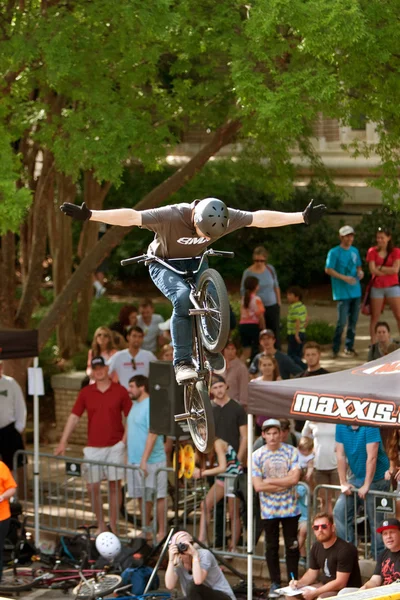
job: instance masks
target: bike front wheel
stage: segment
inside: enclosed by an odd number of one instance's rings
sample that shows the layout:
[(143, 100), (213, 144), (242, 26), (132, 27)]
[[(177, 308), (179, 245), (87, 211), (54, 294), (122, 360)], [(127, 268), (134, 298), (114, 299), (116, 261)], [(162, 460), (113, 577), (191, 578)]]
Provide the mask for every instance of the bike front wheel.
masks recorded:
[(121, 588), (122, 579), (119, 575), (113, 574), (105, 574), (95, 578), (89, 579), (78, 584), (73, 590), (73, 595), (80, 600), (91, 600), (109, 595), (120, 586)]
[(215, 429), (213, 412), (207, 387), (204, 381), (197, 381), (196, 383), (192, 383), (185, 386), (185, 394), (184, 399), (186, 412), (190, 415), (187, 420), (190, 433), (193, 441), (197, 449), (202, 453), (206, 453), (212, 450), (215, 438)]
[(225, 284), (220, 274), (215, 269), (206, 269), (201, 275), (198, 282), (199, 304), (206, 312), (200, 316), (200, 334), (203, 346), (210, 352), (216, 353), (222, 351), (226, 345), (228, 339), (230, 328), (230, 319), (229, 300)]
[(32, 569), (28, 567), (18, 567), (16, 568), (9, 568), (4, 570), (0, 584), (0, 593), (6, 592), (4, 593), (27, 591), (32, 589), (35, 581), (35, 577)]

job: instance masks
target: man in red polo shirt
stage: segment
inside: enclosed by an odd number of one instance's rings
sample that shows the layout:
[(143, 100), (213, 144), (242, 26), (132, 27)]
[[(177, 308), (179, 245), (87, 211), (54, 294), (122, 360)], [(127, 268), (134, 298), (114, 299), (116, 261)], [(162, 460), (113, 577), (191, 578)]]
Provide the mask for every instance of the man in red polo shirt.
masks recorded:
[[(132, 406), (132, 402), (126, 389), (121, 385), (110, 380), (104, 359), (100, 356), (91, 360), (93, 384), (85, 387), (81, 390), (66, 424), (59, 444), (55, 451), (55, 455), (65, 455), (68, 440), (86, 409), (88, 417), (88, 444), (84, 449), (84, 458), (101, 463), (108, 463), (125, 464), (125, 446), (122, 440), (124, 435), (124, 428), (122, 413), (127, 417)], [(123, 476), (123, 470), (112, 467), (102, 467), (98, 465), (85, 465), (84, 473), (87, 480), (87, 486), (97, 520), (99, 533), (107, 530), (104, 520), (100, 486), (103, 479), (109, 480), (109, 490), (110, 524), (112, 531), (117, 532), (117, 520), (121, 497), (121, 488), (120, 481)]]

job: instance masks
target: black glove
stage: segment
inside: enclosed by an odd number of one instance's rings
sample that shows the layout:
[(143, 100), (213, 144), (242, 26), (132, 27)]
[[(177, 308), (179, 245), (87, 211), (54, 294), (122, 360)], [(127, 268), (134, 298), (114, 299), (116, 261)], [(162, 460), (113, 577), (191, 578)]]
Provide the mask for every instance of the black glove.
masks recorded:
[(91, 216), (92, 211), (88, 209), (84, 201), (81, 206), (76, 205), (71, 203), (65, 202), (60, 206), (60, 210), (66, 215), (76, 220), (83, 221), (89, 220)]
[(303, 216), (304, 222), (307, 226), (318, 222), (324, 215), (328, 208), (323, 204), (318, 205), (314, 207), (314, 201), (312, 199), (302, 214)]

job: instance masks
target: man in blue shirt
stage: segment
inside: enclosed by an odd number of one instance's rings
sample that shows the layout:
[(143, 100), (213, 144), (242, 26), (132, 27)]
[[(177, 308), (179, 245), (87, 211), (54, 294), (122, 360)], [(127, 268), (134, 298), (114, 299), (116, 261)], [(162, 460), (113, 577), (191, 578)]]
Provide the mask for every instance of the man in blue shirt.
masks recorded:
[(349, 356), (355, 355), (354, 340), (361, 299), (361, 288), (360, 281), (364, 275), (361, 265), (361, 260), (358, 249), (352, 246), (354, 239), (354, 229), (347, 225), (339, 228), (340, 244), (331, 249), (328, 253), (325, 267), (325, 271), (331, 278), (333, 299), (338, 302), (338, 318), (333, 341), (333, 357), (336, 358), (339, 352), (343, 330), (347, 322), (347, 328), (344, 353)]
[[(128, 493), (131, 498), (145, 498), (146, 508), (146, 526), (150, 525), (153, 501), (157, 500), (157, 523), (158, 527), (157, 540), (163, 539), (166, 533), (165, 524), (165, 499), (167, 495), (167, 483), (166, 458), (162, 435), (158, 435), (149, 431), (150, 423), (150, 406), (148, 378), (142, 375), (135, 375), (129, 381), (129, 394), (134, 402), (127, 418), (126, 434), (127, 438), (127, 451), (128, 463), (138, 467), (134, 470), (128, 470)], [(165, 470), (159, 472), (160, 468)]]
[[(342, 493), (335, 504), (334, 515), (337, 536), (354, 544), (355, 534), (355, 505), (365, 501), (366, 514), (372, 534), (371, 545), (371, 552), (374, 559), (384, 548), (381, 536), (377, 539), (375, 532), (378, 525), (375, 521), (374, 495), (368, 493), (371, 489), (386, 492), (390, 490), (390, 481), (385, 479), (385, 474), (389, 467), (389, 460), (384, 449), (379, 428), (365, 426), (347, 425), (336, 425), (336, 445), (337, 465), (341, 489)], [(347, 477), (348, 466), (351, 471), (351, 477)], [(359, 489), (357, 493), (353, 493), (353, 488)]]

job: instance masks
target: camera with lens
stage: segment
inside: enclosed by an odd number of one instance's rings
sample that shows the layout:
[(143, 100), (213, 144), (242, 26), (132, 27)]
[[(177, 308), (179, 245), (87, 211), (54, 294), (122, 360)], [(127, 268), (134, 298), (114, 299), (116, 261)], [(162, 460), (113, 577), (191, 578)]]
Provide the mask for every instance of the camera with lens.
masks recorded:
[(188, 544), (183, 542), (179, 542), (177, 545), (177, 549), (180, 554), (184, 554), (187, 550), (189, 546), (188, 545)]

